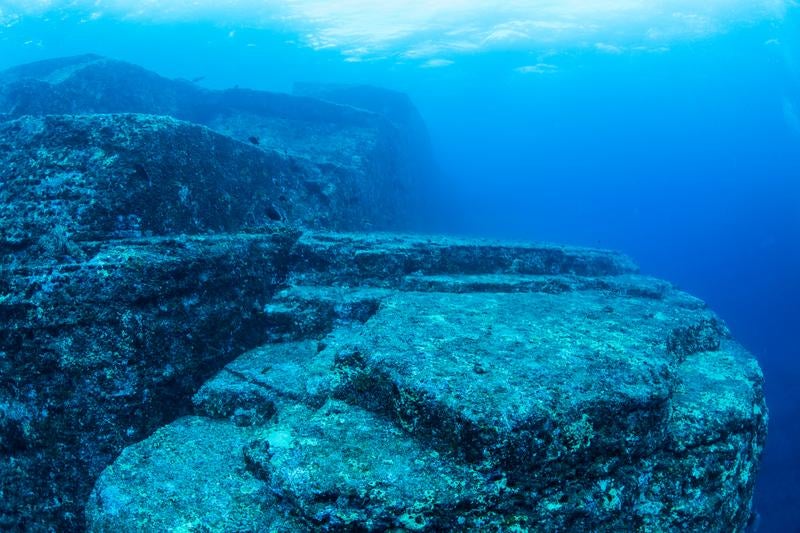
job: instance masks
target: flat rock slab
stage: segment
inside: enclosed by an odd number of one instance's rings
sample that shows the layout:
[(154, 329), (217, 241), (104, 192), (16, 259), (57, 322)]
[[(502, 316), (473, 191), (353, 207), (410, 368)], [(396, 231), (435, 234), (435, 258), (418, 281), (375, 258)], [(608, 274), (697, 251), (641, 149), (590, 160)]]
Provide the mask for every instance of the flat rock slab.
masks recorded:
[(608, 276), (636, 273), (639, 269), (626, 255), (610, 251), (546, 244), (519, 243), (437, 236), (411, 235), (384, 233), (340, 233), (308, 232), (299, 239), (295, 246), (293, 257), (297, 265), (293, 281), (300, 285), (327, 285), (400, 287), (405, 277), (413, 274), (424, 275), (448, 275), (454, 277), (478, 274), (512, 274), (598, 276)]
[(221, 531), (261, 531), (290, 532), (299, 530), (296, 522), (279, 514), (276, 507), (266, 507), (262, 505), (268, 496), (265, 484), (247, 470), (243, 461), (243, 450), (253, 436), (247, 431), (227, 423), (196, 417), (184, 417), (159, 430), (145, 441), (125, 449), (112, 466), (104, 471), (87, 503), (88, 531), (100, 532), (139, 531), (184, 531), (188, 532)]
[[(408, 236), (403, 235), (305, 234), (293, 244), (287, 279), (295, 283), (277, 292), (265, 309), (275, 328), (274, 341), (241, 355), (205, 384), (194, 397), (196, 413), (252, 433), (242, 461), (273, 495), (260, 503), (276, 516), (292, 516), (307, 530), (340, 531), (488, 530), (501, 531), (738, 530), (745, 524), (767, 423), (760, 374), (756, 361), (732, 339), (726, 327), (701, 301), (659, 280), (635, 274), (624, 256), (571, 248)], [(447, 273), (447, 259), (453, 258), (467, 274)], [(560, 257), (538, 275), (533, 270), (547, 257)]]
[(684, 324), (693, 324), (702, 318), (703, 312), (672, 307), (651, 299), (611, 298), (595, 290), (555, 295), (538, 293), (502, 294), (399, 293), (382, 301), (380, 310), (365, 326), (350, 351), (338, 354), (337, 366), (350, 374), (353, 389), (343, 391), (352, 401), (388, 414), (414, 434), (424, 436), (472, 461), (488, 460), (510, 471), (541, 470), (548, 462), (571, 463), (591, 455), (610, 456), (620, 452), (645, 454), (659, 443), (673, 381), (677, 357), (666, 348), (670, 332)]
[(262, 471), (279, 498), (298, 510), (310, 529), (382, 531), (393, 528), (412, 530), (452, 529), (461, 526), (481, 524), (485, 510), (497, 505), (501, 486), (486, 482), (486, 476), (426, 448), (381, 417), (339, 401), (331, 401), (313, 413), (303, 409), (287, 409), (284, 418), (248, 448), (248, 458), (258, 471)]

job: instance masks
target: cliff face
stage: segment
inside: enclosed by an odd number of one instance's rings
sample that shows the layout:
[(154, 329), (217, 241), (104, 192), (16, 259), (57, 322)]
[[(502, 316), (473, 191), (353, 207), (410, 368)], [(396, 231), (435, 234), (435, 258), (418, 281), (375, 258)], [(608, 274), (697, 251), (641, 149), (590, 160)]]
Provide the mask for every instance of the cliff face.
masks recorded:
[[(626, 257), (594, 250), (389, 235), (305, 234), (293, 245), (287, 283), (266, 308), (274, 328), (269, 343), (238, 357), (202, 386), (194, 397), (195, 415), (177, 420), (126, 451), (101, 475), (89, 501), (89, 526), (92, 531), (127, 529), (138, 523), (160, 531), (192, 522), (218, 531), (252, 527), (263, 530), (469, 530), (594, 531), (741, 530), (747, 521), (757, 462), (764, 442), (766, 415), (759, 367), (703, 303), (661, 281), (638, 275)], [(163, 465), (173, 465), (179, 476), (163, 476)]]
[[(24, 531), (71, 530), (115, 531), (494, 530), (743, 530), (767, 425), (759, 366), (704, 304), (664, 282), (638, 274), (636, 266), (622, 254), (582, 248), (341, 230), (383, 225), (385, 202), (401, 213), (386, 185), (400, 175), (382, 174), (377, 185), (363, 183), (373, 170), (346, 164), (334, 146), (356, 146), (365, 159), (408, 147), (364, 151), (363, 136), (401, 145), (403, 98), (376, 90), (316, 89), (314, 95), (332, 102), (252, 92), (233, 98), (93, 56), (21, 66), (0, 77), (0, 170), (0, 529)], [(258, 115), (263, 122), (258, 145), (242, 137)]]
[[(424, 211), (436, 211), (434, 190), (438, 175), (438, 167), (433, 154), (426, 124), (421, 115), (407, 95), (395, 91), (363, 85), (345, 85), (310, 83), (296, 83), (293, 89), (293, 94), (313, 98), (366, 110), (379, 114), (393, 124), (393, 142), (401, 154), (412, 154), (411, 157), (399, 157), (394, 164), (393, 169), (378, 169), (379, 172), (389, 170), (406, 177), (401, 187), (406, 188), (401, 197), (410, 193), (408, 208), (411, 212)], [(414, 191), (425, 191), (422, 193), (414, 193)], [(419, 225), (412, 222), (412, 227)]]
[(0, 209), (0, 251), (40, 249), (59, 231), (66, 247), (69, 243), (116, 238), (234, 231), (282, 222), (308, 227), (342, 228), (359, 227), (369, 222), (370, 209), (363, 209), (364, 191), (347, 176), (307, 160), (260, 149), (216, 133), (204, 127), (162, 116), (126, 114), (116, 115), (89, 115), (26, 117), (0, 124), (0, 162), (5, 170)]
[(0, 113), (11, 119), (27, 115), (133, 113), (168, 116), (202, 125), (271, 153), (275, 152), (316, 166), (322, 175), (316, 182), (310, 180), (307, 185), (310, 191), (325, 195), (336, 194), (351, 204), (351, 211), (360, 215), (340, 218), (335, 211), (324, 227), (345, 227), (349, 229), (399, 229), (408, 224), (419, 201), (419, 174), (434, 174), (424, 127), (410, 101), (405, 108), (393, 107), (391, 116), (372, 111), (367, 102), (363, 108), (337, 104), (313, 98), (242, 89), (216, 91), (204, 89), (184, 80), (169, 80), (135, 65), (98, 56), (88, 55), (39, 62), (10, 69), (0, 74)]

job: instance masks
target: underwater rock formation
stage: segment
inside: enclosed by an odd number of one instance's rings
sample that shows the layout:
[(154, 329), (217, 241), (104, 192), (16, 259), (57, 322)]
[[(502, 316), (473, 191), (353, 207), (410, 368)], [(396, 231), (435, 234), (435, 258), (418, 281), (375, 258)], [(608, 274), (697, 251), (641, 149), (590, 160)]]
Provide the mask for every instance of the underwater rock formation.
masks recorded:
[(0, 251), (10, 252), (45, 245), (39, 241), (51, 237), (56, 227), (67, 241), (82, 241), (144, 236), (236, 231), (281, 221), (306, 227), (343, 228), (361, 227), (372, 222), (370, 210), (351, 200), (355, 197), (368, 198), (365, 191), (343, 176), (306, 160), (259, 149), (202, 127), (163, 116), (122, 114), (114, 115), (51, 115), (43, 117), (26, 117), (0, 124), (0, 162), (5, 170), (0, 208)]
[[(282, 153), (263, 131), (255, 142), (185, 113), (221, 94), (157, 77), (130, 65), (86, 56), (19, 67), (0, 76), (0, 111), (9, 113), (0, 127), (0, 529), (15, 531), (343, 531), (538, 530), (741, 531), (748, 520), (753, 486), (767, 427), (760, 368), (704, 303), (663, 281), (641, 275), (631, 259), (613, 252), (575, 247), (341, 230), (385, 225), (384, 200), (361, 188), (368, 174), (308, 153), (300, 139), (296, 153)], [(309, 98), (285, 99), (315, 109), (396, 127), (397, 113), (378, 114)], [(357, 134), (332, 122), (329, 131), (316, 122), (323, 148), (336, 137)], [(111, 98), (129, 76), (135, 88)], [(355, 190), (365, 204), (346, 201)], [(373, 99), (396, 100), (377, 90)]]
[[(334, 103), (371, 111), (385, 118), (395, 126), (394, 143), (398, 146), (400, 153), (413, 154), (413, 157), (400, 157), (397, 161), (399, 175), (408, 176), (407, 186), (413, 190), (420, 187), (429, 192), (437, 176), (437, 165), (434, 158), (426, 125), (420, 113), (406, 94), (372, 86), (311, 83), (296, 83), (292, 91), (295, 95), (314, 98)], [(427, 194), (415, 199), (422, 203), (429, 198)]]
[(435, 174), (424, 124), (413, 106), (407, 100), (405, 107), (393, 106), (391, 116), (386, 116), (375, 110), (331, 103), (319, 99), (238, 88), (219, 91), (205, 89), (185, 80), (169, 80), (135, 65), (95, 55), (85, 55), (41, 61), (12, 68), (0, 73), (0, 117), (17, 118), (27, 115), (133, 113), (169, 116), (202, 125), (267, 151), (290, 156), (304, 166), (313, 161), (321, 176), (304, 181), (308, 191), (324, 198), (334, 195), (364, 214), (361, 220), (331, 218), (326, 228), (345, 227), (349, 229), (398, 229), (409, 225), (419, 202), (419, 183)]
[[(0, 529), (79, 529), (83, 501), (95, 478), (123, 446), (140, 439), (188, 409), (190, 393), (229, 358), (266, 340), (266, 318), (261, 309), (285, 275), (283, 267), (294, 236), (291, 231), (269, 229), (269, 210), (285, 194), (307, 207), (294, 193), (305, 189), (287, 176), (303, 177), (302, 168), (196, 125), (179, 122), (171, 118), (136, 115), (26, 117), (0, 125), (0, 251), (0, 493)], [(255, 234), (231, 236), (248, 228), (259, 228)]]
[[(266, 308), (273, 327), (271, 341), (236, 358), (194, 395), (195, 416), (180, 419), (128, 449), (100, 477), (89, 501), (88, 518), (92, 532), (143, 527), (162, 530), (192, 526), (220, 530), (254, 527), (275, 531), (320, 530), (481, 530), (594, 531), (741, 530), (749, 515), (749, 503), (766, 428), (761, 373), (753, 358), (731, 338), (723, 323), (698, 300), (661, 281), (638, 275), (626, 257), (592, 250), (389, 235), (303, 234), (294, 245), (286, 283)], [(167, 476), (163, 464), (175, 464)], [(713, 345), (698, 341), (713, 336)]]

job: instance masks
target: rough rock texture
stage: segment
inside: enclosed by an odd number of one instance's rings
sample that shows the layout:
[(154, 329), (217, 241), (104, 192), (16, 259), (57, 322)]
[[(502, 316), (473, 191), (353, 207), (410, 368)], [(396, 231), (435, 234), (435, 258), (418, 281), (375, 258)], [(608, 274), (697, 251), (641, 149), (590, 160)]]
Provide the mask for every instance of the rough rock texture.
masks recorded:
[[(157, 468), (169, 476), (170, 482), (161, 486), (156, 494), (140, 491), (120, 490), (116, 484), (105, 486), (101, 480), (96, 488), (101, 497), (88, 503), (88, 514), (99, 517), (92, 527), (105, 531), (221, 531), (268, 531), (287, 533), (302, 531), (302, 525), (283, 515), (278, 506), (270, 504), (274, 497), (264, 490), (264, 484), (244, 467), (242, 449), (253, 439), (253, 432), (248, 429), (205, 418), (185, 417), (159, 430), (145, 442), (134, 445), (124, 451), (109, 469), (115, 480), (129, 487), (146, 487), (149, 483), (150, 469)], [(165, 507), (164, 512), (152, 513), (152, 501), (154, 497)], [(101, 499), (104, 503), (102, 518), (94, 507), (95, 501)], [(119, 529), (123, 522), (126, 529)], [(275, 527), (279, 521), (283, 527)]]
[[(309, 227), (358, 227), (370, 215), (351, 199), (359, 194), (347, 181), (307, 161), (260, 150), (202, 127), (166, 117), (147, 115), (107, 115), (27, 117), (0, 124), (0, 167), (4, 184), (0, 192), (0, 251), (8, 253), (16, 251), (71, 254), (73, 242), (129, 237), (237, 231), (282, 222)], [(322, 181), (329, 186), (316, 187)]]
[(83, 521), (80, 511), (94, 478), (125, 445), (137, 441), (189, 409), (191, 392), (232, 357), (267, 340), (269, 319), (263, 309), (285, 276), (290, 247), (297, 235), (296, 227), (322, 224), (334, 217), (346, 223), (347, 213), (338, 211), (336, 193), (329, 198), (310, 191), (305, 180), (321, 178), (320, 170), (309, 162), (261, 150), (201, 127), (163, 116), (107, 115), (24, 117), (0, 124), (0, 413), (0, 529), (80, 528)]
[(269, 318), (263, 309), (285, 274), (285, 258), (293, 234), (275, 234), (149, 238), (88, 244), (81, 250), (87, 258), (56, 263), (3, 263), (0, 267), (0, 494), (0, 529), (35, 530), (46, 528), (79, 529), (83, 520), (79, 513), (94, 479), (124, 446), (137, 441), (190, 408), (189, 398), (201, 383), (234, 356), (267, 340)]
[(395, 127), (394, 141), (402, 154), (413, 154), (413, 157), (400, 157), (397, 161), (397, 171), (399, 175), (408, 176), (405, 186), (415, 190), (420, 188), (426, 191), (425, 195), (410, 196), (420, 209), (431, 208), (429, 196), (437, 181), (437, 164), (433, 155), (426, 125), (421, 115), (407, 95), (398, 92), (366, 85), (345, 85), (310, 83), (296, 83), (293, 88), (293, 94), (372, 111), (389, 120)]
[(410, 150), (399, 135), (415, 121), (402, 97), (373, 90), (315, 89), (315, 96), (348, 105), (249, 91), (208, 91), (103, 58), (85, 56), (28, 65), (0, 73), (0, 309), (0, 529), (12, 531), (329, 531), (442, 530), (738, 531), (744, 527), (767, 426), (759, 366), (703, 303), (659, 280), (639, 275), (636, 266), (622, 254), (581, 248), (396, 234), (321, 232), (386, 225), (405, 210), (407, 177), (392, 161)]
[[(260, 502), (268, 510), (269, 529), (349, 531), (425, 530), (734, 531), (743, 530), (767, 426), (760, 368), (702, 302), (660, 281), (639, 275), (626, 257), (594, 250), (403, 236), (305, 233), (294, 245), (286, 286), (265, 309), (274, 324), (272, 342), (242, 355), (205, 383), (194, 397), (198, 430), (169, 440), (179, 461), (185, 452), (179, 442), (212, 441), (235, 426), (248, 433), (237, 466), (261, 481)], [(164, 446), (162, 433), (125, 451), (125, 462), (105, 470), (88, 502), (90, 531), (126, 530), (135, 524), (114, 509), (174, 483), (149, 455)], [(157, 497), (144, 504), (153, 520), (170, 521), (213, 513), (202, 501), (170, 506)], [(204, 470), (213, 484), (229, 474), (212, 468)], [(137, 484), (128, 483), (130, 462), (135, 462)], [(180, 429), (195, 419), (181, 419), (174, 424)], [(369, 251), (362, 262), (357, 251)]]
[[(17, 118), (26, 115), (113, 113), (134, 113), (164, 115), (199, 124), (262, 149), (314, 162), (320, 174), (304, 181), (309, 193), (344, 199), (362, 214), (359, 219), (331, 217), (326, 223), (325, 228), (367, 229), (397, 229), (409, 224), (420, 199), (417, 184), (435, 174), (424, 125), (410, 102), (386, 109), (392, 116), (384, 116), (354, 89), (352, 102), (364, 101), (364, 108), (336, 104), (313, 98), (242, 89), (208, 90), (184, 80), (169, 80), (135, 65), (94, 55), (84, 55), (31, 63), (0, 72), (0, 117)], [(343, 99), (349, 92), (342, 89)]]

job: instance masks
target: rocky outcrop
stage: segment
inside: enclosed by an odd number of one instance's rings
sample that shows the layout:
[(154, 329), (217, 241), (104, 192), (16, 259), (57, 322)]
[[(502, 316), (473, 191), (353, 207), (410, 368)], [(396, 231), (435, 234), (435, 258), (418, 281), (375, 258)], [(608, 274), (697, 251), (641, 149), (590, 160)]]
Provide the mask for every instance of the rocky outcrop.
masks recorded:
[(301, 165), (317, 167), (320, 176), (307, 180), (308, 193), (343, 198), (362, 215), (359, 219), (331, 217), (326, 227), (344, 227), (348, 229), (396, 229), (408, 226), (423, 193), (420, 180), (435, 174), (424, 125), (410, 101), (403, 107), (386, 108), (392, 115), (385, 116), (365, 102), (363, 108), (333, 103), (314, 98), (236, 88), (222, 91), (207, 90), (185, 80), (169, 80), (135, 65), (94, 55), (49, 60), (20, 66), (0, 73), (0, 115), (10, 119), (27, 115), (133, 113), (168, 116), (205, 126), (268, 152), (291, 157)]
[[(385, 203), (393, 198), (387, 184), (399, 174), (340, 161), (339, 135), (373, 158), (362, 141), (397, 125), (404, 111), (365, 112), (351, 105), (377, 109), (375, 98), (397, 106), (394, 96), (372, 91), (366, 104), (347, 100), (337, 92), (314, 95), (349, 105), (255, 93), (233, 97), (161, 78), (135, 67), (92, 56), (34, 64), (4, 72), (0, 81), (0, 162), (0, 529), (14, 531), (190, 531), (575, 530), (610, 531), (743, 530), (767, 425), (761, 374), (755, 359), (733, 340), (724, 324), (700, 301), (657, 279), (642, 276), (630, 259), (618, 253), (574, 247), (342, 230), (382, 225)], [(264, 119), (275, 139), (255, 145), (235, 127)], [(306, 149), (316, 134), (321, 153)], [(372, 171), (385, 177), (367, 185)], [(295, 149), (275, 150), (283, 141)]]
[[(192, 525), (230, 531), (243, 522), (268, 530), (547, 530), (599, 531), (742, 530), (749, 516), (749, 502), (767, 425), (759, 367), (702, 302), (657, 280), (639, 275), (625, 256), (595, 250), (388, 235), (305, 234), (294, 244), (286, 285), (265, 309), (273, 326), (271, 342), (240, 356), (203, 385), (194, 397), (195, 412), (129, 449), (101, 475), (89, 501), (89, 530), (110, 532), (143, 524), (160, 530)], [(182, 493), (205, 493), (231, 483), (208, 504), (206, 496), (176, 504)], [(163, 461), (175, 462), (177, 471), (192, 472), (191, 478), (164, 474)], [(214, 453), (205, 450), (219, 439), (234, 439), (234, 445)], [(254, 507), (267, 509), (253, 521)], [(240, 487), (249, 487), (243, 504)]]
[(369, 224), (369, 210), (363, 210), (359, 198), (369, 199), (356, 184), (309, 161), (261, 150), (200, 126), (161, 116), (125, 114), (107, 115), (26, 117), (0, 124), (0, 163), (3, 169), (3, 187), (0, 193), (0, 251), (11, 253), (17, 250), (67, 254), (76, 252), (71, 243), (116, 238), (250, 230), (281, 222), (307, 227), (343, 228)]
[(426, 125), (421, 115), (407, 95), (398, 92), (366, 85), (346, 85), (311, 83), (296, 83), (293, 88), (293, 94), (300, 96), (309, 97), (338, 104), (371, 111), (385, 118), (394, 125), (394, 141), (401, 153), (414, 155), (410, 157), (401, 157), (397, 159), (395, 172), (408, 178), (403, 186), (413, 191), (425, 191), (425, 194), (412, 194), (409, 200), (414, 202), (413, 208), (423, 210), (435, 210), (431, 196), (436, 187), (438, 176), (438, 166), (434, 158)]
[(189, 411), (191, 394), (229, 359), (268, 340), (269, 318), (263, 310), (285, 275), (286, 255), (293, 239), (291, 232), (253, 235), (144, 238), (85, 245), (82, 259), (66, 259), (58, 263), (4, 262), (0, 268), (0, 494), (0, 529), (25, 531), (82, 529), (82, 504), (95, 478), (123, 447), (143, 438), (162, 425)]

